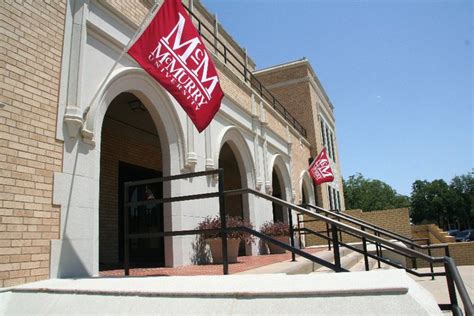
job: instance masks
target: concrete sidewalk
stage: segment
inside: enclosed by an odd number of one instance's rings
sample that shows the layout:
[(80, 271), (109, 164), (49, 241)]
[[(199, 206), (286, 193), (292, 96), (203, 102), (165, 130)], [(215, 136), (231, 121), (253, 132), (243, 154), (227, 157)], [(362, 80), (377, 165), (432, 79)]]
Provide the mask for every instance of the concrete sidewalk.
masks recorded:
[[(410, 277), (415, 280), (418, 284), (422, 286), (430, 292), (438, 303), (450, 303), (449, 299), (449, 295), (447, 286), (446, 277), (436, 277), (435, 280), (431, 280), (431, 278), (423, 277), (425, 278), (420, 278), (410, 274)], [(469, 295), (474, 302), (474, 266), (470, 265), (471, 266), (458, 266), (458, 268)], [(423, 268), (416, 270), (423, 273), (429, 273), (431, 269), (427, 268)], [(435, 272), (444, 272), (444, 267), (434, 267)], [(458, 294), (458, 303), (462, 306), (462, 302)]]
[(378, 271), (330, 274), (289, 275), (283, 274), (208, 276), (135, 277), (73, 279), (52, 279), (14, 287), (0, 292), (0, 315), (108, 315), (119, 314), (124, 315), (151, 314), (181, 315), (185, 314), (202, 315), (335, 315), (405, 315), (422, 316), (441, 315), (439, 308), (430, 294), (406, 275), (404, 270), (380, 270)]

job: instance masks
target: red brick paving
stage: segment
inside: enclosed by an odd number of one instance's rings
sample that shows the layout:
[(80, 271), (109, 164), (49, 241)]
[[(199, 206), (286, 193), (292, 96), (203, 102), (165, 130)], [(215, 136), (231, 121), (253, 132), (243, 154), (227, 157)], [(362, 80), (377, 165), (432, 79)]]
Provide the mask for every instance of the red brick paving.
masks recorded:
[[(222, 264), (206, 264), (204, 265), (196, 265), (182, 266), (170, 268), (138, 268), (130, 269), (130, 276), (182, 276), (205, 275), (219, 275), (223, 274), (223, 268)], [(236, 263), (229, 264), (229, 274), (233, 274), (244, 271), (279, 262), (287, 261), (291, 260), (291, 253), (286, 253), (284, 254), (265, 255), (253, 256), (244, 256), (238, 257), (238, 262)], [(124, 276), (124, 269), (117, 269), (113, 270), (100, 271), (100, 276)], [(313, 254), (314, 253), (324, 248), (320, 248), (318, 249), (305, 250)]]

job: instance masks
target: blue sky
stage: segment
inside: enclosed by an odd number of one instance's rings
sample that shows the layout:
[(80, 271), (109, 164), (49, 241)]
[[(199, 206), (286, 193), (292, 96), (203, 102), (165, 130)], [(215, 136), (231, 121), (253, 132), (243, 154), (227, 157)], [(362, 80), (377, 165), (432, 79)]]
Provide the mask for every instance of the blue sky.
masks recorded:
[(373, 0), (355, 1), (225, 0), (202, 0), (206, 7), (218, 16), (219, 21), (241, 46), (246, 48), (259, 69), (305, 57), (309, 59), (335, 108), (336, 123), (342, 173), (345, 178), (358, 172), (369, 178), (382, 180), (402, 194), (410, 195), (412, 183), (418, 179), (444, 179), (449, 182), (453, 177), (473, 170), (473, 70), (473, 19), (473, 2), (456, 0), (442, 1)]

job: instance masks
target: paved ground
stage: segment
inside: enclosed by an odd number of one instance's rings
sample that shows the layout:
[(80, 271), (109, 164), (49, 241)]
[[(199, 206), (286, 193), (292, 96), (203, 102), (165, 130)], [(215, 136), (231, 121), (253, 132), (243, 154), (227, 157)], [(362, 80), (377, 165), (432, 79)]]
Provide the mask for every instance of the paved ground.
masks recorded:
[[(410, 274), (411, 277), (426, 289), (434, 296), (435, 300), (439, 303), (449, 303), (449, 295), (447, 287), (446, 278), (444, 277), (436, 277), (435, 280), (431, 280), (431, 278), (419, 278)], [(458, 266), (461, 275), (469, 295), (474, 302), (474, 266)], [(430, 272), (429, 268), (418, 269), (419, 272)], [(436, 267), (435, 270), (437, 272), (441, 272), (445, 270), (440, 267)], [(462, 303), (460, 298), (458, 294), (458, 300), (462, 305)]]
[(190, 314), (203, 315), (215, 314), (230, 315), (312, 315), (316, 312), (320, 315), (400, 315), (427, 316), (440, 315), (435, 300), (407, 277), (403, 270), (393, 270), (331, 274), (326, 273), (298, 275), (275, 274), (255, 275), (232, 275), (226, 276), (216, 275), (160, 277), (115, 277), (72, 279), (51, 279), (19, 286), (0, 292), (0, 315), (116, 315), (159, 314), (182, 315)]
[[(223, 274), (223, 264), (208, 264), (206, 265), (197, 265), (183, 266), (171, 268), (139, 268), (130, 270), (130, 276), (181, 276), (204, 275), (218, 275)], [(289, 252), (284, 254), (249, 256), (244, 256), (238, 257), (238, 263), (229, 264), (229, 273), (233, 274), (257, 268), (279, 262), (290, 261), (292, 256)], [(118, 269), (114, 270), (100, 271), (100, 276), (123, 276), (124, 272), (123, 269)], [(326, 248), (313, 248), (305, 251), (312, 253), (324, 250)]]
[[(224, 272), (221, 264), (209, 264), (207, 265), (198, 265), (184, 266), (172, 268), (150, 268), (130, 269), (130, 276), (182, 276), (205, 275), (220, 275)], [(261, 271), (255, 268), (269, 266), (276, 263), (284, 263), (291, 261), (291, 253), (272, 255), (248, 256), (238, 257), (238, 262), (229, 265), (229, 274), (235, 274), (250, 270)], [(429, 278), (419, 278), (409, 274), (409, 275), (432, 294), (438, 303), (449, 303), (449, 297), (445, 277), (436, 277), (434, 281)], [(458, 267), (471, 299), (474, 300), (474, 266), (462, 266)], [(101, 271), (99, 275), (105, 277), (110, 276), (123, 276), (123, 269), (113, 270)], [(326, 248), (313, 248), (305, 251), (313, 253), (326, 250)], [(429, 268), (418, 269), (421, 272), (429, 272)], [(435, 268), (435, 271), (442, 271), (442, 268)], [(461, 302), (460, 298), (457, 299)]]

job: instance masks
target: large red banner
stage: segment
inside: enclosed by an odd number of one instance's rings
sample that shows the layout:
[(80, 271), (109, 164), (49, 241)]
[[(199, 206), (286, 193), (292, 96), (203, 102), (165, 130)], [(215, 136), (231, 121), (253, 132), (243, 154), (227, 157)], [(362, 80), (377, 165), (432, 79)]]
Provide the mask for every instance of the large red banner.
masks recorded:
[(180, 104), (194, 123), (199, 132), (203, 131), (209, 124), (219, 109), (224, 94), (221, 89), (216, 68), (197, 31), (182, 5), (180, 0), (166, 0), (147, 28), (139, 38), (128, 51), (128, 54), (136, 60), (138, 64), (163, 86)]
[(311, 164), (309, 168), (309, 173), (316, 185), (326, 182), (330, 182), (334, 180), (334, 175), (329, 162), (325, 148), (320, 152), (320, 153), (314, 160)]

